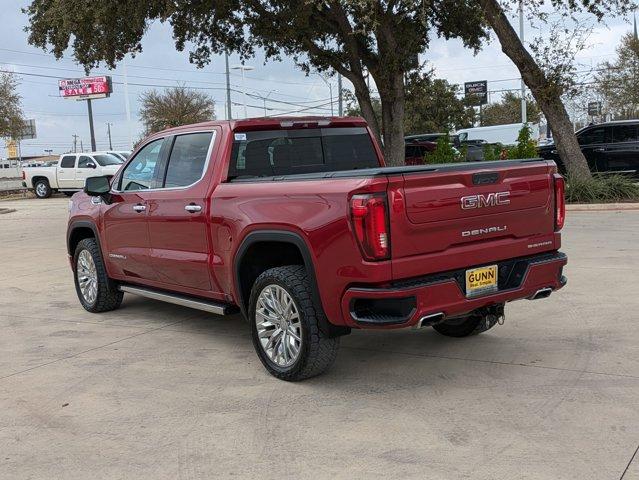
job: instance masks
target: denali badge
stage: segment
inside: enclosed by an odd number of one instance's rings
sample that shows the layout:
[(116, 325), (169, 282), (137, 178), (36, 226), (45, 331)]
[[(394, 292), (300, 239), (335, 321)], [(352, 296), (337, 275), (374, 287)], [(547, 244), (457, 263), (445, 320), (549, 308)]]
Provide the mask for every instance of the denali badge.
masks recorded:
[(493, 206), (510, 204), (510, 199), (508, 198), (511, 192), (498, 192), (485, 195), (480, 194), (461, 197), (461, 209), (474, 209)]
[(502, 226), (494, 226), (483, 228), (465, 231), (461, 231), (462, 237), (467, 237), (487, 234), (499, 232), (504, 232), (507, 230), (507, 226), (506, 225)]
[(124, 259), (128, 258), (124, 255), (111, 253), (109, 253), (109, 257), (111, 258)]

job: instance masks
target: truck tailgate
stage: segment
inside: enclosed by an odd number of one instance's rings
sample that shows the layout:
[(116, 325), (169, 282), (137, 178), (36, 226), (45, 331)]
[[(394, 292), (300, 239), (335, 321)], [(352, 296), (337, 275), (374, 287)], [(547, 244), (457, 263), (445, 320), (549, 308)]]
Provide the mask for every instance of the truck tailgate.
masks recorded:
[(554, 232), (554, 188), (552, 175), (556, 170), (553, 164), (543, 161), (522, 162), (517, 164), (496, 162), (492, 165), (485, 162), (426, 172), (412, 172), (390, 177), (388, 190), (391, 207), (391, 243), (394, 278), (404, 278), (419, 274), (439, 272), (511, 258), (531, 255), (558, 248)]

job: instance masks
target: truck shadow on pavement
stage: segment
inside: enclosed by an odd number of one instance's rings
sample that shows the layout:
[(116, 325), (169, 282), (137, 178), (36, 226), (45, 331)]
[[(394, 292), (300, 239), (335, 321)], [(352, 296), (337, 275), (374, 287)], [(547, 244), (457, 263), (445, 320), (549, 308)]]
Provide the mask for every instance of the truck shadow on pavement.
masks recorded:
[[(387, 330), (353, 330), (351, 334), (341, 338), (341, 343), (336, 362), (326, 374), (303, 382), (318, 383), (335, 386), (348, 384), (355, 378), (367, 377), (369, 386), (375, 383), (375, 388), (383, 390), (447, 382), (460, 375), (468, 376), (469, 365), (480, 365), (487, 368), (511, 363), (498, 358), (496, 352), (512, 349), (512, 338), (501, 337), (497, 326), (493, 331), (477, 336), (459, 339), (444, 337), (431, 328)], [(243, 352), (246, 358), (253, 358), (250, 368), (259, 369), (263, 375), (263, 380), (279, 382), (268, 374), (262, 367), (253, 349), (249, 325), (242, 315), (220, 316), (183, 307), (132, 296), (126, 296), (121, 309), (115, 312), (121, 325), (131, 320), (136, 324), (143, 323), (145, 327), (183, 335), (208, 335), (215, 352)], [(351, 384), (348, 389), (358, 388)], [(217, 360), (211, 357), (211, 364)], [(362, 382), (356, 382), (361, 388)]]

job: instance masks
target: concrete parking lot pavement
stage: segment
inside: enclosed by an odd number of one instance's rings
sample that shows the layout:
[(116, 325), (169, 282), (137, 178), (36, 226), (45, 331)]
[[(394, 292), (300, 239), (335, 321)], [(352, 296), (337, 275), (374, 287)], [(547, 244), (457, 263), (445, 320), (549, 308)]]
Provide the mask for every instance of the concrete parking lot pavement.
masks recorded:
[(433, 331), (356, 332), (344, 338), (337, 362), (329, 374), (296, 384), (285, 383), (268, 376), (254, 353), (246, 324), (238, 317), (221, 317), (127, 295), (120, 310), (100, 315), (85, 313), (76, 299), (65, 251), (66, 198), (1, 202), (1, 206), (17, 210), (0, 216), (0, 479), (138, 479), (217, 478), (304, 479), (403, 478), (438, 479), (639, 479), (639, 454), (631, 461), (639, 443), (639, 211), (569, 213), (563, 249), (569, 256), (567, 288), (545, 300), (516, 302), (508, 305), (506, 323), (480, 336), (458, 340), (439, 336)]

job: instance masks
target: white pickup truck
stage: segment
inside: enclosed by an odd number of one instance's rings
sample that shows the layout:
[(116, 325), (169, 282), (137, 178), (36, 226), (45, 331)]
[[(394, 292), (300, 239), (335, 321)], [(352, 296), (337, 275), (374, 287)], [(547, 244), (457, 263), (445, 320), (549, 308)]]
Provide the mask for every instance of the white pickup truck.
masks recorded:
[(72, 153), (62, 155), (57, 163), (51, 166), (43, 167), (26, 167), (22, 169), (23, 186), (34, 190), (35, 194), (38, 198), (49, 198), (53, 192), (58, 191), (70, 195), (84, 188), (86, 178), (100, 176), (113, 176), (124, 162), (117, 156), (106, 153), (88, 152), (90, 153)]

